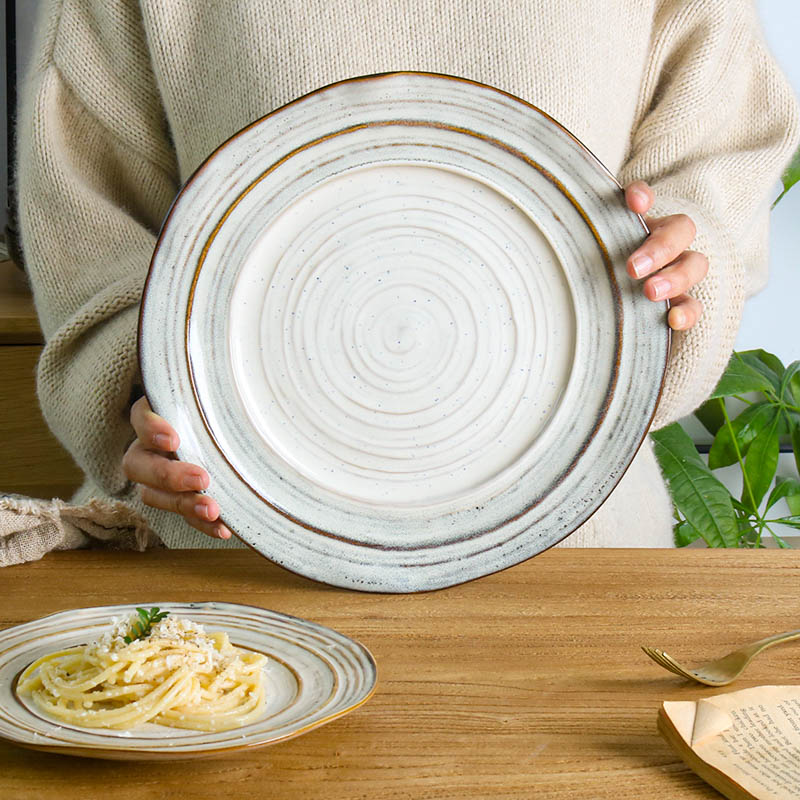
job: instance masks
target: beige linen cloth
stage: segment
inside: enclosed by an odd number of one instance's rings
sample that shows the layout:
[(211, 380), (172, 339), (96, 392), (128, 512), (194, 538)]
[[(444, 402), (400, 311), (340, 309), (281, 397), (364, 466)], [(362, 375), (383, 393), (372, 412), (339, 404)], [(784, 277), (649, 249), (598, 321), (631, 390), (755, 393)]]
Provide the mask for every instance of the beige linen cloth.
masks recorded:
[(149, 548), (165, 546), (143, 518), (129, 506), (121, 502), (93, 500), (81, 505), (73, 505), (60, 499), (42, 500), (12, 494), (0, 496), (0, 567), (9, 566), (39, 559), (49, 551), (87, 547), (109, 549), (131, 549), (141, 551)]

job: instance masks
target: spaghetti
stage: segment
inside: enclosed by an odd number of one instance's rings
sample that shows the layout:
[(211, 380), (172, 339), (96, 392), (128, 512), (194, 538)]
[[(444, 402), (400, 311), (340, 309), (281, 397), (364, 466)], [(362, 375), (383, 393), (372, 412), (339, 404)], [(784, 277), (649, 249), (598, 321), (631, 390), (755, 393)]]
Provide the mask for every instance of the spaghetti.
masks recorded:
[(185, 618), (171, 617), (155, 622), (146, 638), (130, 638), (137, 619), (112, 620), (114, 626), (94, 642), (45, 655), (28, 666), (20, 676), (17, 691), (22, 695), (29, 695), (38, 708), (58, 719), (81, 727), (131, 729), (148, 722), (172, 727), (208, 731), (222, 731), (246, 725), (260, 715), (265, 705), (264, 666), (267, 660), (264, 655), (235, 647), (224, 632), (205, 632), (203, 627)]

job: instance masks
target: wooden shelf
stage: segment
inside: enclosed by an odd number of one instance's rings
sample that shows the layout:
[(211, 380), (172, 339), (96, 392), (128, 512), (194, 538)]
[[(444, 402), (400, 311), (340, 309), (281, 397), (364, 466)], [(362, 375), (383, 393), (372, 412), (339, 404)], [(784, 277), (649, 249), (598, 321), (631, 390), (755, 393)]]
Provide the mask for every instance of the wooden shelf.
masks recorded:
[(55, 497), (68, 498), (80, 485), (83, 476), (69, 455), (51, 433), (41, 414), (35, 388), (35, 370), (41, 346), (0, 346), (0, 374), (4, 375), (0, 394), (0, 437), (7, 452), (0, 461), (0, 493), (16, 493), (36, 497)]
[(0, 345), (11, 344), (39, 345), (43, 343), (43, 339), (31, 292), (25, 275), (12, 261), (1, 261), (0, 266)]
[(0, 439), (3, 443), (4, 456), (0, 461), (0, 494), (8, 492), (43, 498), (56, 497), (68, 498), (81, 483), (83, 475), (49, 430), (40, 412), (35, 383), (36, 364), (42, 349), (43, 339), (30, 289), (25, 275), (12, 261), (1, 261), (0, 266), (0, 390)]

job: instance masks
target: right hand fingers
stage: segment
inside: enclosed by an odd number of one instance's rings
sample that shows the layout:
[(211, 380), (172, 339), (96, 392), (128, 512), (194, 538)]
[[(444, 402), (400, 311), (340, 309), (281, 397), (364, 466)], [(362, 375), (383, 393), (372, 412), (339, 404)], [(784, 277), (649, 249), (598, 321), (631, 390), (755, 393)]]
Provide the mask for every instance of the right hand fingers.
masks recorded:
[(228, 539), (231, 537), (231, 532), (223, 523), (218, 521), (214, 522), (204, 522), (193, 517), (184, 517), (186, 523), (200, 532), (213, 538)]
[(142, 486), (140, 490), (142, 501), (152, 507), (174, 512), (186, 517), (193, 517), (201, 521), (215, 521), (219, 515), (219, 507), (213, 499), (205, 495), (189, 492), (172, 492), (146, 486)]
[(126, 475), (130, 480), (148, 487), (175, 492), (203, 491), (209, 486), (209, 478), (206, 472), (198, 466), (168, 458), (164, 454), (147, 448), (140, 440), (135, 440), (123, 457), (123, 468)]
[(207, 535), (217, 538), (226, 539), (230, 538), (231, 533), (223, 523), (218, 521), (219, 513), (219, 508), (216, 502), (208, 496), (189, 492), (170, 492), (143, 486), (141, 490), (142, 501), (149, 506), (177, 513), (181, 515), (190, 526)]
[(168, 422), (152, 411), (146, 398), (142, 397), (134, 403), (131, 409), (131, 420), (137, 439), (130, 445), (123, 459), (123, 470), (128, 478), (140, 485), (142, 501), (147, 505), (181, 514), (189, 525), (209, 536), (226, 539), (232, 534), (222, 522), (217, 521), (220, 512), (217, 503), (209, 496), (198, 494), (209, 486), (209, 476), (201, 467), (167, 457), (179, 447), (179, 436)]
[(130, 419), (138, 440), (146, 447), (168, 452), (173, 452), (177, 450), (180, 443), (178, 434), (167, 421), (152, 411), (147, 398), (143, 396), (136, 401), (131, 408)]
[(174, 491), (203, 491), (209, 486), (209, 476), (201, 467), (167, 457), (166, 453), (172, 453), (179, 447), (179, 436), (168, 422), (152, 411), (146, 397), (141, 397), (132, 405), (130, 419), (137, 437), (126, 453), (123, 462), (123, 469), (130, 480), (158, 489)]

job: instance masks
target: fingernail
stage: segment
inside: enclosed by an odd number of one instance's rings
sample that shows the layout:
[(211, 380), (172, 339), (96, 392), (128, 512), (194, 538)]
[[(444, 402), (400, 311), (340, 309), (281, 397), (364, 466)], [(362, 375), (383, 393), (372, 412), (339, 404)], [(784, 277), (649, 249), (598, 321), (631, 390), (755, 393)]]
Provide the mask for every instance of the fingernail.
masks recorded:
[(195, 515), (201, 518), (206, 519), (208, 518), (207, 505), (199, 503), (194, 506)]
[(164, 434), (155, 434), (153, 437), (153, 442), (156, 447), (160, 449), (169, 451), (171, 447), (171, 436)]
[(640, 189), (636, 188), (632, 190), (632, 194), (636, 197), (643, 202), (648, 203), (649, 199), (648, 195)]
[(670, 281), (664, 278), (654, 278), (651, 283), (651, 289), (653, 292), (656, 299), (660, 298), (665, 296), (671, 287)]
[(182, 488), (186, 490), (198, 491), (202, 491), (204, 488), (202, 477), (198, 475), (188, 475), (182, 479)]
[(631, 259), (631, 264), (636, 277), (641, 277), (653, 266), (653, 259), (647, 254), (642, 253), (633, 256)]
[(218, 538), (225, 539), (229, 539), (231, 534), (227, 529), (222, 526), (218, 526), (215, 530)]
[(685, 325), (686, 321), (686, 315), (684, 311), (680, 308), (672, 309), (673, 327), (677, 328), (681, 328)]

